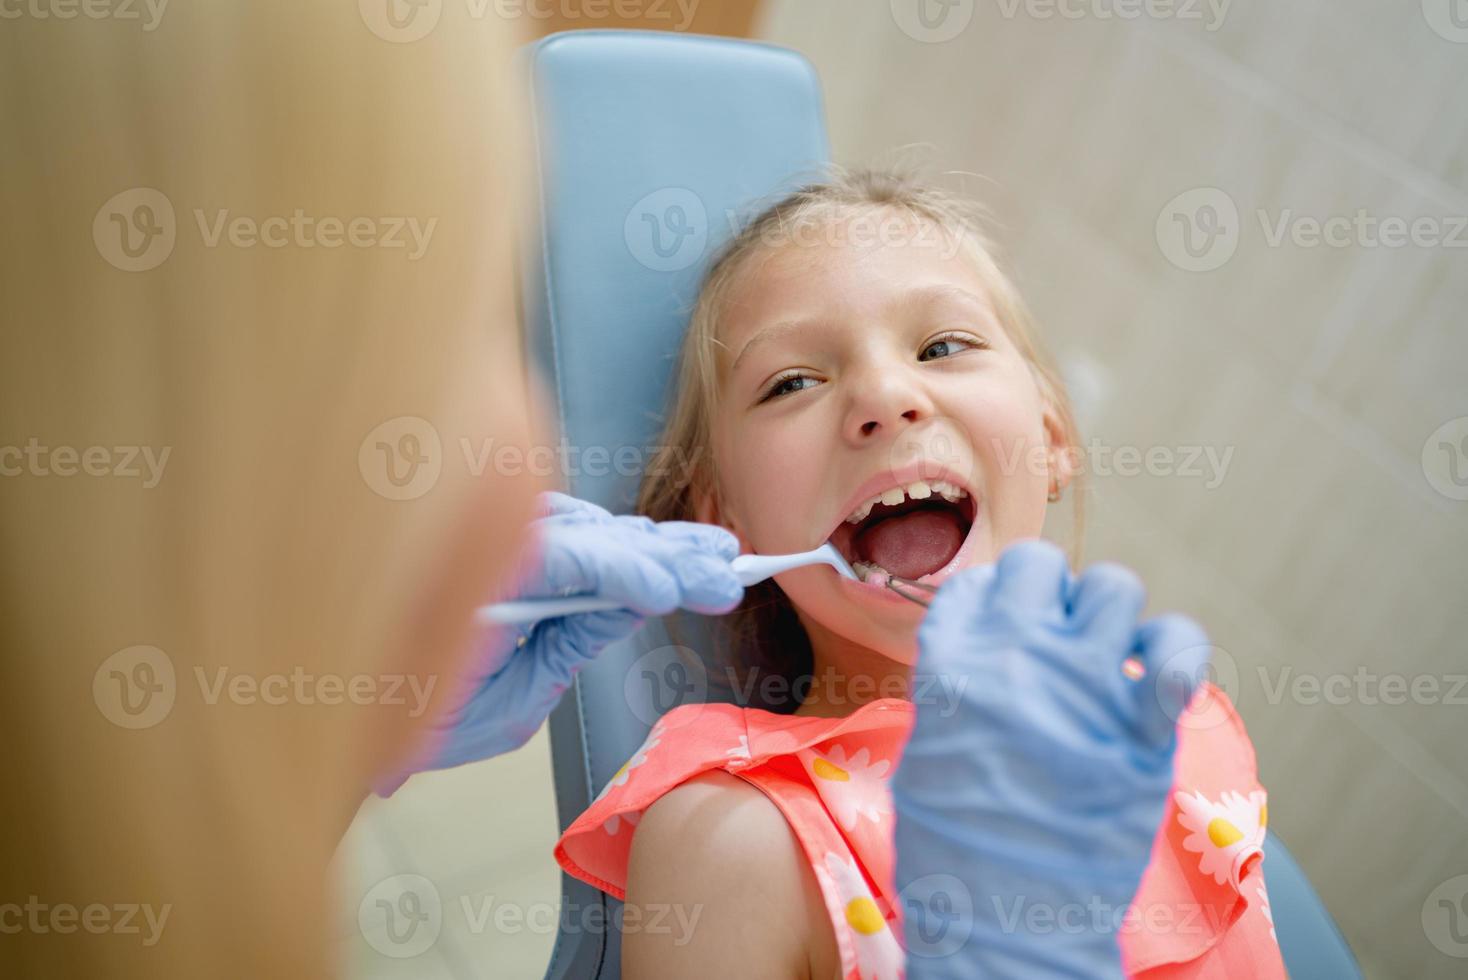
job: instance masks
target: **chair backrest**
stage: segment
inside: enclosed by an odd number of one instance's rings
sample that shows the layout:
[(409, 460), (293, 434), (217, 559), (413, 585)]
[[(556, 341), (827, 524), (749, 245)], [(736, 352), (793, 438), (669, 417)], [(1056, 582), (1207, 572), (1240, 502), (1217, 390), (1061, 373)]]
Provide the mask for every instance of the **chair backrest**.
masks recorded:
[[(628, 513), (660, 430), (678, 350), (709, 258), (757, 202), (770, 200), (817, 176), (829, 155), (818, 76), (802, 56), (776, 46), (721, 38), (636, 31), (593, 30), (551, 35), (523, 51), (538, 163), (539, 235), (521, 261), (528, 345), (553, 388), (571, 494)], [(583, 810), (646, 736), (657, 716), (678, 703), (707, 700), (707, 685), (675, 656), (663, 623), (652, 623), (633, 640), (608, 649), (580, 676), (549, 722), (561, 829)], [(600, 891), (564, 876), (561, 926), (548, 977), (619, 977), (620, 934), (601, 927), (619, 903)], [(708, 635), (707, 624), (690, 615), (680, 619), (678, 637), (697, 650)]]

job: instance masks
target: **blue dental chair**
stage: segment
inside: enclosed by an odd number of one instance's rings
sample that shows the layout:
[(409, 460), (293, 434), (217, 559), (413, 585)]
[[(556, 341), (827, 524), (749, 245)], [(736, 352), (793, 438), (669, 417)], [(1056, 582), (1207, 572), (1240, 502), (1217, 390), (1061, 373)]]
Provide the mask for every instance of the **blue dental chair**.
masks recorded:
[[(591, 30), (552, 35), (522, 51), (538, 165), (539, 237), (528, 243), (522, 258), (522, 301), (528, 348), (554, 395), (562, 440), (579, 449), (568, 492), (618, 512), (630, 512), (651, 446), (656, 442), (683, 331), (709, 256), (759, 207), (817, 176), (829, 156), (819, 82), (809, 62), (792, 51), (760, 43), (642, 31)], [(666, 622), (654, 622), (631, 640), (608, 649), (578, 679), (549, 722), (560, 825), (564, 831), (640, 744), (658, 716), (678, 704), (709, 700), (719, 689), (678, 656)], [(1279, 939), (1292, 977), (1340, 980), (1360, 976), (1349, 949), (1293, 858), (1271, 834), (1264, 867)], [(586, 922), (613, 922), (619, 901), (563, 874), (563, 917), (547, 977), (556, 980), (620, 977), (620, 934), (614, 929), (586, 928)], [(699, 655), (710, 650), (708, 623), (684, 614), (675, 622), (678, 640)]]

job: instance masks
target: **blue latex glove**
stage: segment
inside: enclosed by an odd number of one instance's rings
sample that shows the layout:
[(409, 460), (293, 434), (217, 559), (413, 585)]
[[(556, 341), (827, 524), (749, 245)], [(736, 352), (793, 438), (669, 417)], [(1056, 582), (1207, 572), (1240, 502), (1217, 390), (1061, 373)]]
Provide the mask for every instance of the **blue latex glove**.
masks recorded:
[[(738, 539), (723, 527), (695, 522), (656, 522), (642, 516), (615, 516), (599, 506), (551, 491), (540, 496), (542, 516), (530, 525), (539, 554), (519, 574), (518, 587), (505, 599), (525, 599), (587, 593), (624, 602), (624, 609), (561, 616), (521, 627), (485, 625), (477, 639), (470, 675), (461, 679), (460, 704), (436, 722), (414, 771), (446, 768), (498, 755), (523, 745), (543, 723), (579, 670), (609, 644), (632, 636), (650, 616), (664, 615), (680, 607), (701, 613), (724, 613), (742, 601), (743, 589), (729, 562), (739, 553)], [(380, 782), (377, 793), (389, 796), (411, 772)]]
[[(1026, 541), (1007, 548), (996, 565), (971, 568), (943, 583), (919, 629), (919, 677), (968, 678), (956, 704), (917, 704), (913, 734), (892, 783), (896, 813), (897, 881), (904, 907), (910, 978), (1101, 978), (1122, 976), (1116, 933), (1148, 862), (1172, 782), (1176, 722), (1208, 660), (1204, 631), (1184, 616), (1166, 615), (1138, 625), (1146, 590), (1134, 574), (1120, 565), (1098, 562), (1076, 579), (1062, 551), (1048, 542)], [(1127, 679), (1121, 666), (1130, 655), (1147, 670), (1141, 681)]]

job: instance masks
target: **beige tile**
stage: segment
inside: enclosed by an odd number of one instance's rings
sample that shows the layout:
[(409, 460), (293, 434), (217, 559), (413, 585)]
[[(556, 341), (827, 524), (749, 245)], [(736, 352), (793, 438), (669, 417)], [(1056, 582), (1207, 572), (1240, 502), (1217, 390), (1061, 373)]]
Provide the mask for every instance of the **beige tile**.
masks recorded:
[[(548, 961), (555, 933), (524, 927), (510, 931), (494, 929), (494, 912), (501, 903), (554, 919), (561, 879), (551, 851), (558, 834), (551, 778), (548, 739), (543, 729), (522, 749), (501, 757), (447, 771), (416, 775), (388, 800), (369, 798), (349, 829), (332, 865), (339, 886), (340, 926), (348, 977), (402, 976), (541, 976)], [(436, 895), (436, 939), (423, 953), (401, 961), (383, 952), (417, 951), (415, 946), (393, 942), (377, 913), (369, 911), (365, 927), (359, 923), (358, 909), (374, 887), (383, 882), (415, 882), (404, 887)], [(389, 902), (404, 890), (389, 888)], [(418, 909), (435, 904), (419, 900)]]

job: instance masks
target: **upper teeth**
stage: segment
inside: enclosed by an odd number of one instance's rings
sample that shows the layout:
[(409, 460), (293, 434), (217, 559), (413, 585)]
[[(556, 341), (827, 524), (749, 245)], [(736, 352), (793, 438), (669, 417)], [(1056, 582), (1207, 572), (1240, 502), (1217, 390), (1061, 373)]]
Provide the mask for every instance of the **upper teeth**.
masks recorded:
[(859, 505), (844, 521), (855, 524), (866, 519), (875, 505), (879, 503), (894, 506), (909, 498), (916, 500), (925, 499), (936, 493), (952, 503), (969, 496), (964, 489), (943, 481), (923, 481), (919, 480), (902, 487), (895, 487), (875, 496)]

